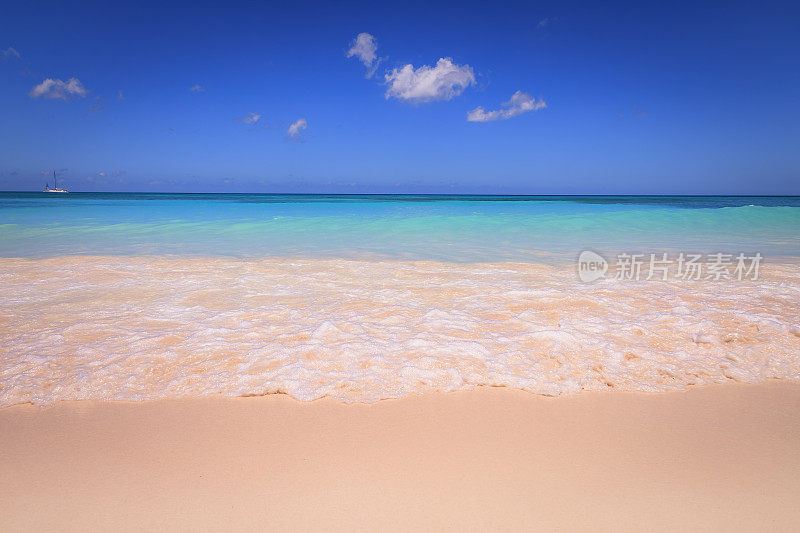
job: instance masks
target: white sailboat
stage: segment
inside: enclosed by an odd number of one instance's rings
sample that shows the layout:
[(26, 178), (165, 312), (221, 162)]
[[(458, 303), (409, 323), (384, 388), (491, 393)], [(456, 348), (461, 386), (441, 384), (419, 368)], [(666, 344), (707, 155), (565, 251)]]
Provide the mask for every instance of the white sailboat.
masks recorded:
[(69, 192), (67, 190), (62, 188), (58, 188), (57, 183), (56, 177), (56, 173), (54, 170), (54, 188), (49, 188), (49, 184), (46, 184), (45, 188), (44, 188), (43, 192), (50, 193), (65, 193)]

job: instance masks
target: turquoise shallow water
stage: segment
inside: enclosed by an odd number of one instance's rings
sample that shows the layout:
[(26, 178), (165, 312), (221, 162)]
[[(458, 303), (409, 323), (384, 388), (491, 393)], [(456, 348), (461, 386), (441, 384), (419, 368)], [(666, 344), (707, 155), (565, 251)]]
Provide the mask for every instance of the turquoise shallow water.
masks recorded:
[(766, 256), (800, 257), (800, 197), (579, 197), (390, 195), (149, 194), (115, 193), (71, 193), (64, 195), (0, 192), (0, 257), (41, 257), (75, 254), (178, 255), (253, 257), (294, 255), (316, 257), (369, 258), (461, 261), (556, 261), (573, 257), (586, 248), (608, 253), (670, 251), (675, 250), (734, 253), (759, 251)]

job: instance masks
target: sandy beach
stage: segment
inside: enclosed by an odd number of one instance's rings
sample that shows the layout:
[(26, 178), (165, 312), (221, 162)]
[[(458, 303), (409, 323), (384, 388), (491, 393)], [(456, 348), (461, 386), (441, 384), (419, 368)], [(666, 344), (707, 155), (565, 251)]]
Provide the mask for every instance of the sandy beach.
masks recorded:
[(800, 525), (800, 417), (800, 384), (774, 381), (759, 385), (725, 384), (664, 393), (583, 393), (569, 397), (548, 398), (503, 387), (430, 394), (368, 404), (345, 404), (329, 399), (303, 403), (284, 395), (241, 398), (209, 398), (144, 402), (61, 402), (50, 408), (21, 405), (0, 409), (0, 530), (250, 530), (258, 528), (306, 530), (447, 529), (461, 528), (599, 530), (796, 530)]
[(248, 2), (27, 2), (10, 0), (0, 22), (0, 533), (32, 532), (447, 531), (683, 532), (800, 531), (800, 78), (798, 68), (800, 2), (744, 4), (637, 2), (489, 2), (417, 4)]

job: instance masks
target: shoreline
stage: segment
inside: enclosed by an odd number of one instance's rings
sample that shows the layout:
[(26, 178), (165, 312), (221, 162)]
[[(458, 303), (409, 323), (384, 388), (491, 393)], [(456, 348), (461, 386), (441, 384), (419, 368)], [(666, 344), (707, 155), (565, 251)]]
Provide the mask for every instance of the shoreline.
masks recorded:
[(586, 392), (573, 396), (550, 398), (502, 387), (429, 394), (367, 404), (345, 404), (329, 399), (303, 403), (281, 394), (261, 397), (176, 399), (141, 402), (65, 401), (45, 409), (25, 404), (0, 409), (0, 468), (7, 482), (0, 484), (0, 530), (170, 529), (239, 530), (268, 526), (272, 528), (356, 530), (462, 527), (666, 530), (689, 527), (694, 530), (795, 529), (800, 525), (800, 512), (794, 503), (800, 488), (800, 382), (773, 381), (756, 385), (724, 384), (663, 393)]
[(757, 281), (600, 280), (581, 284), (575, 268), (558, 268), (535, 264), (395, 263), (317, 260), (278, 261), (175, 258), (69, 257), (49, 261), (0, 260), (0, 338), (7, 349), (0, 363), (0, 406), (21, 403), (51, 404), (61, 400), (148, 400), (173, 397), (234, 396), (283, 392), (303, 401), (329, 397), (347, 402), (370, 402), (428, 392), (470, 389), (479, 386), (506, 386), (546, 395), (570, 394), (581, 390), (658, 391), (731, 381), (757, 383), (769, 379), (800, 379), (800, 333), (796, 325), (799, 266), (769, 264)]

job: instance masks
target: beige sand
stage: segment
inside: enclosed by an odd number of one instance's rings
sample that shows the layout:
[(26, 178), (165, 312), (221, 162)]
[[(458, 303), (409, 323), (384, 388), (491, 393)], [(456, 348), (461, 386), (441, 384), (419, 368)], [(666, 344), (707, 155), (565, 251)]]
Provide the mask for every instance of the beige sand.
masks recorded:
[(484, 528), (715, 530), (800, 529), (800, 384), (774, 382), (762, 385), (723, 385), (672, 393), (585, 393), (571, 397), (547, 398), (508, 389), (490, 389), (406, 398), (369, 405), (345, 405), (328, 399), (305, 404), (284, 396), (229, 399), (170, 400), (144, 403), (66, 402), (45, 410), (25, 404), (0, 410), (0, 530), (127, 530), (328, 529), (342, 530)]

